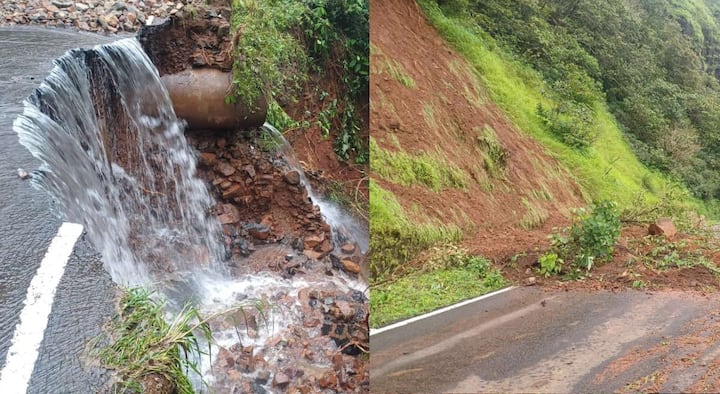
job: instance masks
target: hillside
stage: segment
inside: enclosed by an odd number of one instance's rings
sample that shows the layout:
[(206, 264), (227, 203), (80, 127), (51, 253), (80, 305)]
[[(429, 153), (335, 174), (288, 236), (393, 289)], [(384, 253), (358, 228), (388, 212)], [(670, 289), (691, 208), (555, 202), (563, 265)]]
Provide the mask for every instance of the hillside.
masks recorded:
[[(592, 286), (660, 287), (698, 285), (717, 287), (711, 243), (697, 214), (713, 212), (715, 175), (702, 173), (713, 160), (710, 125), (695, 122), (690, 102), (713, 99), (715, 90), (714, 17), (702, 1), (674, 2), (657, 16), (647, 15), (648, 2), (632, 2), (638, 9), (624, 10), (620, 23), (633, 23), (634, 33), (624, 39), (621, 29), (592, 30), (603, 10), (585, 1), (512, 2), (508, 1), (432, 1), (372, 2), (371, 7), (371, 194), (372, 276), (374, 283), (371, 322), (375, 326), (534, 276), (532, 283), (554, 283), (561, 278), (590, 280)], [(677, 84), (677, 96), (639, 89), (653, 82), (667, 87), (675, 73), (668, 71), (670, 56), (657, 48), (670, 37), (695, 43), (694, 59), (679, 60), (696, 86)], [(616, 48), (647, 48), (650, 41), (655, 47), (640, 56), (652, 75), (623, 82), (630, 98), (622, 97), (615, 80), (641, 65), (629, 64), (630, 71), (609, 63), (623, 53)], [(647, 237), (646, 224), (660, 217), (671, 217), (683, 233), (671, 239)], [(671, 11), (698, 25), (678, 36), (665, 23)], [(645, 131), (665, 137), (647, 138), (631, 125), (648, 121)], [(642, 41), (638, 34), (667, 30), (667, 35)], [(700, 111), (707, 122), (719, 108), (709, 104)], [(627, 108), (657, 114), (656, 124)], [(675, 119), (663, 118), (675, 109)], [(642, 152), (652, 152), (658, 163)], [(674, 106), (659, 99), (675, 100)], [(604, 277), (618, 278), (602, 283)]]
[[(499, 256), (539, 244), (551, 227), (565, 224), (570, 208), (583, 204), (582, 194), (570, 175), (533, 140), (523, 135), (490, 99), (470, 66), (443, 41), (425, 20), (417, 6), (410, 2), (378, 3), (371, 9), (371, 90), (372, 168), (375, 187), (393, 194), (411, 221), (460, 229), (476, 252), (488, 256)], [(438, 168), (437, 181), (423, 178), (424, 166)], [(373, 216), (373, 230), (384, 231), (385, 223), (376, 223)]]

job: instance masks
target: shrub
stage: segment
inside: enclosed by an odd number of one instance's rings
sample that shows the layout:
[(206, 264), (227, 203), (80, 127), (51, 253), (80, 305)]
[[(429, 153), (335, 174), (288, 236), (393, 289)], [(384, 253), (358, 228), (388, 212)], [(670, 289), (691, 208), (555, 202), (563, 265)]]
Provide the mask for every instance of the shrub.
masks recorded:
[(606, 201), (593, 206), (591, 210), (579, 209), (574, 212), (572, 225), (561, 232), (552, 235), (552, 252), (541, 257), (541, 273), (543, 269), (543, 260), (545, 264), (545, 273), (559, 272), (561, 270), (555, 266), (559, 262), (570, 262), (576, 271), (580, 269), (589, 272), (595, 263), (604, 261), (611, 258), (616, 240), (620, 234), (620, 215), (615, 203)]

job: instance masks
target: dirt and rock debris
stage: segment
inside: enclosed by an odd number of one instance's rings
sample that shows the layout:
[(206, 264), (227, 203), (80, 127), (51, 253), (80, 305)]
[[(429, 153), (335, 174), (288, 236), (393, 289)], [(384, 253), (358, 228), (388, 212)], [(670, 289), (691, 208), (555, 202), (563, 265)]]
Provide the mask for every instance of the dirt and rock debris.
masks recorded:
[[(213, 333), (236, 332), (237, 336), (223, 341), (211, 369), (211, 385), (216, 391), (244, 393), (285, 392), (311, 393), (325, 391), (344, 392), (369, 392), (368, 352), (369, 348), (368, 314), (369, 302), (362, 274), (367, 263), (359, 245), (342, 228), (331, 228), (310, 196), (304, 180), (321, 188), (330, 181), (324, 174), (334, 172), (325, 164), (338, 162), (336, 155), (322, 162), (292, 164), (263, 129), (251, 130), (186, 130), (187, 141), (198, 153), (198, 176), (206, 182), (217, 203), (208, 214), (216, 216), (221, 225), (227, 252), (227, 261), (232, 277), (259, 275), (278, 277), (296, 284), (293, 289), (268, 290), (265, 307), (293, 316), (287, 326), (268, 331), (267, 314), (260, 308), (246, 308), (211, 322)], [(162, 75), (177, 73), (187, 69), (208, 68), (230, 71), (232, 46), (228, 18), (229, 8), (213, 7), (216, 13), (193, 18), (172, 17), (160, 24), (144, 28), (137, 36), (141, 44)], [(302, 146), (294, 146), (299, 157), (306, 157), (308, 152)], [(268, 338), (262, 337), (270, 331), (274, 334)]]
[(219, 15), (217, 11), (204, 8), (205, 2), (197, 0), (169, 1), (161, 0), (115, 0), (111, 1), (99, 0), (83, 0), (79, 1), (65, 0), (7, 0), (0, 5), (0, 26), (10, 26), (31, 25), (66, 28), (89, 32), (108, 33), (137, 32), (143, 25), (153, 23), (167, 17), (196, 14), (200, 11), (212, 13), (209, 15)]
[[(297, 313), (299, 320), (268, 339), (259, 347), (239, 342), (221, 349), (213, 365), (213, 387), (251, 393), (272, 390), (307, 393), (331, 389), (340, 392), (367, 392), (368, 385), (367, 353), (369, 349), (368, 320), (368, 297), (360, 289), (348, 290), (332, 285), (333, 281), (356, 278), (366, 259), (349, 235), (337, 237), (314, 204), (301, 180), (300, 169), (292, 167), (283, 156), (267, 146), (260, 145), (262, 130), (219, 133), (195, 131), (188, 133), (188, 140), (199, 152), (198, 175), (208, 183), (218, 202), (213, 211), (222, 225), (224, 239), (229, 251), (229, 264), (234, 276), (272, 274), (287, 279), (311, 282), (329, 282), (326, 286), (299, 287), (296, 294), (283, 290), (271, 295), (273, 307)], [(263, 328), (263, 316), (260, 310), (245, 310), (212, 323), (213, 332), (240, 330), (253, 339)], [(344, 244), (337, 244), (336, 240), (346, 240)]]

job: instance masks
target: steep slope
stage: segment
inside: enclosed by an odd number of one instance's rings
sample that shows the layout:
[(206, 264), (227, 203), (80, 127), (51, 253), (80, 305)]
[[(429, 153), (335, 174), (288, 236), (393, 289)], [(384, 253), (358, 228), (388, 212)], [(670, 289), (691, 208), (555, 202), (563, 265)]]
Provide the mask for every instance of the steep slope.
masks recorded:
[[(474, 253), (498, 259), (545, 244), (552, 227), (567, 225), (570, 208), (585, 205), (582, 192), (572, 176), (533, 139), (519, 131), (502, 111), (490, 100), (476, 73), (466, 60), (449, 47), (428, 22), (416, 2), (407, 0), (390, 2), (374, 1), (371, 6), (371, 168), (376, 189), (371, 195), (372, 232), (376, 241), (375, 252), (386, 246), (380, 238), (387, 234), (396, 237), (413, 236), (400, 227), (417, 223), (443, 228), (460, 229), (464, 244)], [(395, 196), (408, 218), (378, 218), (372, 210), (392, 199), (384, 190)], [(382, 260), (376, 257), (376, 280), (393, 270), (377, 267), (388, 263), (388, 254), (382, 254)], [(423, 248), (420, 241), (417, 248), (396, 258), (410, 257)]]

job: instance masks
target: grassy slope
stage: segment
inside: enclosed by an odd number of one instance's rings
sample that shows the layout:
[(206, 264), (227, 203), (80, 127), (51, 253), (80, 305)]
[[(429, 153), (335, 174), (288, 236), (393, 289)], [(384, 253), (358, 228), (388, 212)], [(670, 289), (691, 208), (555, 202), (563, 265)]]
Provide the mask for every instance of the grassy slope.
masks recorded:
[[(465, 57), (478, 73), (478, 77), (489, 92), (494, 102), (502, 108), (519, 128), (532, 136), (546, 147), (548, 152), (573, 172), (578, 182), (592, 200), (614, 200), (622, 207), (629, 207), (640, 193), (646, 194), (649, 201), (657, 200), (662, 191), (674, 188), (685, 189), (661, 174), (651, 171), (637, 160), (626, 141), (615, 119), (604, 105), (598, 105), (596, 109), (599, 138), (588, 150), (582, 151), (566, 146), (555, 138), (546, 128), (536, 111), (539, 104), (550, 107), (552, 102), (541, 93), (548, 88), (535, 71), (513, 59), (499, 48), (492, 38), (476, 27), (458, 17), (449, 17), (443, 14), (434, 1), (423, 0), (419, 1), (430, 21), (444, 38), (461, 54)], [(704, 207), (696, 200), (687, 201), (698, 210), (705, 211)]]

